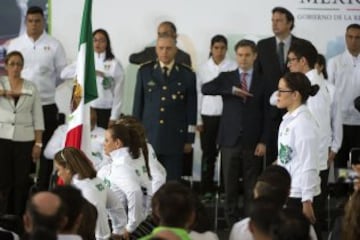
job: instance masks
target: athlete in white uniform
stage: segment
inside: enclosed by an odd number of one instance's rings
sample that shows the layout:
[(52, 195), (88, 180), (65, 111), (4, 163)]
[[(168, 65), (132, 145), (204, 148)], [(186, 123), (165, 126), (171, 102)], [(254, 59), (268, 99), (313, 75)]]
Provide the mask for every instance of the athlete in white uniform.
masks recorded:
[(304, 74), (300, 73), (287, 73), (284, 77), (280, 79), (278, 86), (278, 92), (277, 107), (288, 111), (284, 116), (279, 129), (278, 142), (278, 158), (277, 163), (288, 170), (292, 178), (290, 194), (289, 205), (293, 205), (299, 208), (301, 207), (303, 212), (312, 223), (316, 222), (313, 206), (313, 201), (314, 197), (320, 194), (320, 182), (318, 165), (319, 161), (319, 155), (318, 150), (319, 142), (318, 127), (315, 120), (305, 104), (309, 96), (315, 95), (318, 90), (318, 86), (311, 86), (310, 82)]
[[(105, 131), (103, 128), (96, 126), (96, 114), (95, 110), (91, 108), (90, 114), (91, 120), (91, 135), (90, 133), (91, 141), (91, 155), (87, 156), (91, 161), (93, 163), (94, 167), (97, 171), (104, 165), (108, 164), (109, 159), (103, 152), (103, 147)], [(46, 146), (44, 150), (44, 154), (46, 158), (50, 159), (54, 159), (55, 154), (59, 151), (65, 147), (66, 134), (68, 129), (68, 124), (63, 124), (57, 128)]]
[(96, 172), (90, 161), (82, 151), (71, 147), (67, 147), (60, 151), (55, 156), (55, 166), (58, 172), (58, 176), (62, 178), (66, 184), (72, 184), (81, 190), (83, 196), (86, 199), (96, 207), (98, 215), (96, 224), (95, 235), (97, 240), (102, 240), (109, 239), (111, 235), (110, 227), (108, 221), (108, 214), (112, 224), (112, 233), (119, 236), (125, 233), (125, 226), (127, 222), (127, 218), (124, 206), (114, 193), (111, 191), (101, 179), (96, 177)]
[[(123, 102), (124, 76), (124, 71), (122, 65), (115, 57), (112, 52), (109, 35), (104, 29), (98, 29), (93, 32), (94, 56), (97, 79), (96, 82), (97, 84), (98, 98), (91, 102), (91, 107), (96, 109), (98, 116), (98, 126), (106, 128), (110, 125), (115, 123), (115, 121), (119, 119), (121, 113)], [(76, 74), (76, 62), (64, 68), (60, 76), (65, 79), (74, 78)]]
[(110, 188), (126, 203), (128, 210), (128, 223), (126, 227), (126, 234), (133, 232), (136, 228), (145, 218), (149, 212), (150, 208), (150, 203), (152, 195), (152, 191), (148, 164), (146, 164), (141, 149), (141, 138), (136, 130), (120, 123), (117, 123), (106, 130), (105, 135), (104, 150), (105, 154), (109, 155), (111, 159), (111, 164), (103, 167), (99, 172), (99, 177), (109, 184)]
[(144, 126), (134, 117), (127, 115), (123, 115), (118, 122), (127, 126), (137, 131), (140, 138), (143, 154), (145, 157), (147, 154), (148, 158), (145, 161), (145, 165), (147, 160), (149, 168), (150, 169), (152, 190), (153, 194), (166, 182), (166, 170), (158, 160), (155, 152), (151, 144), (147, 142), (146, 137)]

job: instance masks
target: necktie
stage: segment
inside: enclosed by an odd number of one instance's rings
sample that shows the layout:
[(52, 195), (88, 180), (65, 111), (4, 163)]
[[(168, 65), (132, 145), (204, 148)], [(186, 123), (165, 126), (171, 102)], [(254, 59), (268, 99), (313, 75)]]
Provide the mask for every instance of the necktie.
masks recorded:
[(163, 66), (163, 75), (165, 80), (168, 79), (168, 74), (169, 68), (165, 66), (164, 68)]
[(281, 69), (283, 71), (285, 66), (284, 53), (284, 42), (280, 42), (278, 45), (278, 57)]
[[(248, 91), (248, 88), (246, 78), (248, 74), (246, 72), (242, 72), (244, 73), (241, 73), (241, 89), (245, 91)], [(246, 101), (246, 97), (244, 97), (243, 100), (244, 104)]]
[(248, 91), (247, 81), (246, 80), (247, 74), (248, 73), (244, 72), (242, 73), (241, 74), (241, 89), (245, 91)]

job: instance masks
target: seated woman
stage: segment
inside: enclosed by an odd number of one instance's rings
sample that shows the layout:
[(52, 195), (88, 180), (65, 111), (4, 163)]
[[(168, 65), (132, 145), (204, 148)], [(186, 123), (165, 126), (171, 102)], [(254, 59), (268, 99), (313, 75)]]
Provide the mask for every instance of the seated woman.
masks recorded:
[(104, 153), (110, 157), (111, 164), (108, 165), (99, 170), (98, 176), (103, 179), (118, 196), (122, 199), (123, 203), (127, 205), (128, 211), (128, 223), (126, 227), (127, 233), (133, 232), (136, 228), (144, 219), (146, 215), (148, 215), (151, 196), (152, 192), (151, 187), (151, 183), (149, 175), (149, 171), (145, 163), (144, 157), (141, 152), (141, 145), (140, 138), (136, 131), (121, 124), (115, 124), (105, 131)]
[(54, 161), (58, 176), (62, 178), (66, 184), (71, 184), (80, 189), (84, 197), (97, 208), (98, 215), (95, 232), (97, 240), (108, 239), (112, 236), (108, 222), (108, 213), (111, 219), (113, 234), (115, 235), (119, 235), (123, 234), (126, 223), (126, 213), (123, 206), (118, 198), (116, 198), (115, 194), (109, 190), (102, 180), (96, 177), (96, 172), (91, 162), (81, 150), (70, 147), (66, 147), (55, 155)]

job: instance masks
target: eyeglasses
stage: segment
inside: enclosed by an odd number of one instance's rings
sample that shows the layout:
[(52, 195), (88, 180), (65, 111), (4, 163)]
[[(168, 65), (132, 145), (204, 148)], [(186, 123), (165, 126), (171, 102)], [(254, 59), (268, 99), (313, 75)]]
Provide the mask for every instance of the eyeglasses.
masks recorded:
[(295, 91), (293, 90), (283, 90), (279, 89), (277, 90), (279, 94), (284, 93), (290, 93)]
[(93, 38), (93, 42), (105, 43), (108, 41), (106, 39), (102, 38)]
[(23, 63), (21, 62), (10, 62), (6, 65), (12, 67), (17, 66), (22, 67), (23, 65)]
[(287, 62), (290, 63), (296, 61), (297, 61), (300, 59), (296, 57), (293, 58), (287, 58)]

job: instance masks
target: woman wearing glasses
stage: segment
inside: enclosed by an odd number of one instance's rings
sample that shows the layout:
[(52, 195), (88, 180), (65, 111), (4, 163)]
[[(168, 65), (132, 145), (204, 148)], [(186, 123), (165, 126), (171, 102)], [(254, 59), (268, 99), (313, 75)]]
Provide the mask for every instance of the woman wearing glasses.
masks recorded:
[(81, 190), (83, 197), (91, 203), (97, 208), (98, 216), (96, 224), (95, 234), (96, 240), (103, 240), (111, 238), (111, 233), (108, 221), (108, 215), (110, 216), (113, 235), (119, 236), (124, 233), (127, 218), (125, 210), (120, 201), (110, 189), (104, 184), (102, 180), (96, 177), (97, 173), (94, 168), (91, 162), (81, 150), (71, 147), (67, 147), (55, 154), (54, 163), (59, 177), (62, 178), (65, 184), (71, 184)]
[(277, 163), (287, 169), (291, 176), (292, 180), (291, 184), (290, 197), (287, 205), (301, 210), (312, 224), (316, 222), (313, 206), (313, 200), (315, 196), (319, 195), (320, 191), (320, 182), (318, 166), (319, 157), (318, 150), (319, 143), (318, 132), (319, 130), (315, 120), (306, 105), (309, 96), (314, 96), (319, 89), (318, 85), (311, 86), (310, 82), (306, 76), (302, 73), (297, 72), (289, 73), (279, 80), (277, 95), (277, 107), (281, 109), (286, 109), (287, 113), (283, 117), (279, 130), (278, 141), (278, 158)]
[(35, 161), (39, 160), (42, 146), (42, 134), (44, 129), (43, 114), (39, 93), (35, 85), (31, 82), (21, 78), (21, 74), (24, 64), (24, 59), (21, 53), (16, 51), (8, 53), (5, 59), (5, 68), (7, 75), (0, 79), (0, 142), (1, 156), (0, 179), (0, 214), (6, 213), (15, 214), (19, 216), (23, 214), (29, 186), (29, 175), (31, 167), (31, 160)]

